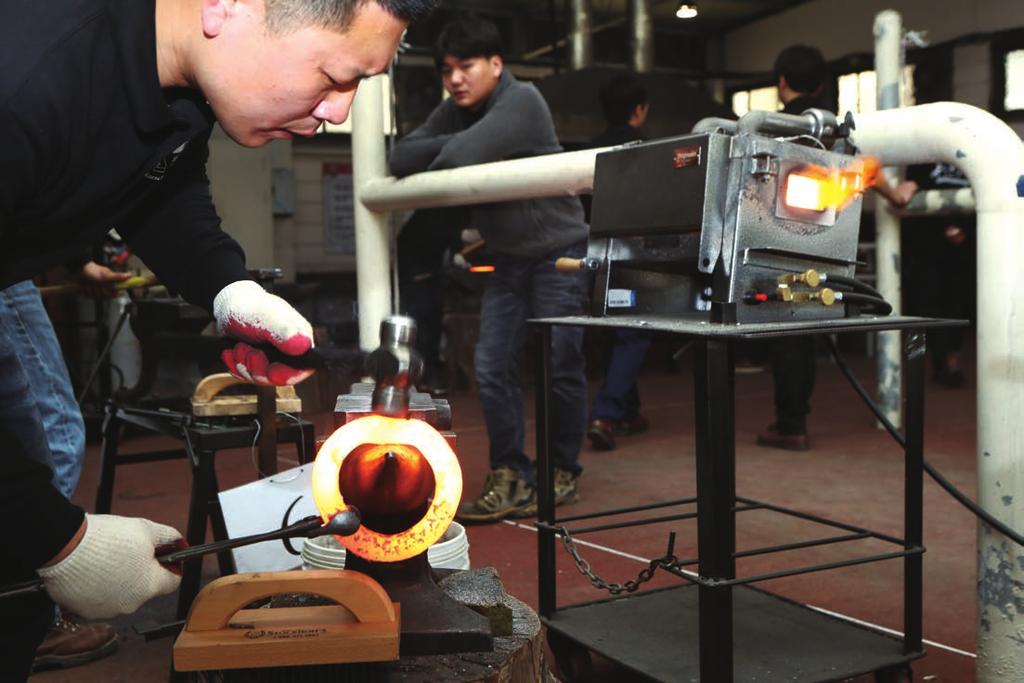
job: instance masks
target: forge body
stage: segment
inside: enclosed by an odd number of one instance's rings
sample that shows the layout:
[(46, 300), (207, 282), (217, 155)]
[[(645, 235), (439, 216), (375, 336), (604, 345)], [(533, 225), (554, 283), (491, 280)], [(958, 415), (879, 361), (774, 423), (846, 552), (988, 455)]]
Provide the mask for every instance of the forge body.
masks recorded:
[(358, 571), (378, 581), (401, 608), (401, 655), (423, 655), (493, 650), (493, 641), (488, 619), (449, 598), (435, 583), (427, 556), (428, 548), (442, 537), (454, 518), (462, 493), (461, 469), (455, 452), (456, 438), (451, 429), (451, 412), (447, 402), (413, 390), (422, 369), (422, 361), (412, 346), (415, 339), (415, 322), (397, 315), (381, 322), (381, 346), (370, 355), (367, 367), (375, 382), (354, 384), (350, 392), (337, 398), (335, 417), (336, 430), (319, 450), (313, 472), (314, 499), (324, 520), (351, 504), (362, 510), (362, 527), (351, 536), (337, 538), (347, 548), (346, 569)]
[[(853, 181), (865, 171), (856, 157), (826, 148), (826, 142), (841, 150), (843, 129), (833, 121), (815, 127), (815, 115), (807, 113), (799, 117), (777, 114), (766, 132), (715, 129), (708, 132), (628, 146), (598, 155), (595, 168), (593, 212), (588, 267), (597, 271), (591, 309), (593, 316), (661, 316), (734, 323), (773, 322), (838, 318), (852, 313), (821, 296), (823, 286), (791, 281), (788, 291), (779, 289), (782, 279), (798, 277), (809, 270), (841, 277), (854, 276), (862, 202), (857, 191), (845, 202), (831, 196), (846, 177)], [(810, 200), (799, 195), (804, 186), (814, 194)], [(775, 139), (785, 131), (791, 141)], [(829, 173), (837, 182), (826, 182)]]
[(321, 513), (350, 502), (363, 510), (363, 529), (351, 537), (338, 538), (347, 547), (346, 569), (361, 572), (378, 581), (401, 608), (401, 652), (403, 656), (491, 650), (493, 645), (488, 619), (449, 598), (435, 583), (427, 558), (427, 548), (439, 539), (451, 523), (461, 495), (461, 473), (454, 451), (456, 440), (450, 429), (451, 415), (447, 403), (413, 391), (408, 393), (408, 418), (393, 418), (377, 415), (372, 409), (375, 384), (354, 384), (351, 393), (339, 396), (335, 415), (339, 430), (323, 445), (314, 468), (314, 493)]

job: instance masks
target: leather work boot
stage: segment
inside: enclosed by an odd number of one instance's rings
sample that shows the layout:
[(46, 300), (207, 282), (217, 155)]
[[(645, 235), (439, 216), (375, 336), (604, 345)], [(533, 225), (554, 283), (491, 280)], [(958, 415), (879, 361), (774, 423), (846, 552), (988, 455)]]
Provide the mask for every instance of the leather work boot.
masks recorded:
[(773, 423), (757, 436), (757, 444), (762, 446), (793, 451), (807, 451), (810, 447), (809, 441), (806, 433), (800, 434), (784, 434), (778, 431), (777, 425)]
[(649, 427), (649, 423), (647, 419), (641, 415), (638, 414), (631, 419), (617, 421), (614, 425), (615, 434), (619, 436), (628, 436), (643, 433), (647, 431)]
[(614, 426), (610, 421), (598, 418), (591, 421), (588, 427), (587, 436), (595, 450), (604, 451), (612, 450), (616, 447), (614, 436)]
[(510, 516), (523, 517), (536, 515), (536, 492), (534, 487), (523, 479), (515, 469), (510, 467), (500, 467), (491, 470), (485, 480), (484, 489), (479, 498), (461, 503), (456, 515), (457, 521), (471, 523), (495, 522)]
[(117, 651), (118, 644), (116, 632), (109, 624), (101, 623), (86, 624), (79, 621), (74, 615), (66, 614), (58, 618), (48, 631), (45, 638), (36, 651), (33, 666), (33, 672), (51, 669), (76, 667), (100, 659)]

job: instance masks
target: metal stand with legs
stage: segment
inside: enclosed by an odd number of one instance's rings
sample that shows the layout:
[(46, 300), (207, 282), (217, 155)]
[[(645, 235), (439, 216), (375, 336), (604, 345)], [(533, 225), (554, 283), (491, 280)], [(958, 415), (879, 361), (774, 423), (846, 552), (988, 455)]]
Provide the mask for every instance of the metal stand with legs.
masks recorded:
[[(832, 681), (874, 672), (881, 679), (907, 669), (910, 662), (922, 656), (922, 572), (923, 432), (925, 328), (960, 324), (956, 321), (901, 317), (844, 319), (829, 321), (735, 325), (666, 320), (579, 317), (533, 321), (538, 343), (537, 427), (539, 606), (554, 652), (563, 668), (577, 668), (569, 654), (593, 651), (656, 681), (702, 680), (717, 683), (762, 680)], [(733, 346), (735, 341), (782, 336), (884, 330), (905, 330), (905, 412), (906, 434), (903, 538), (737, 495), (735, 471), (735, 408)], [(636, 328), (691, 336), (694, 340), (696, 497), (556, 518), (553, 503), (553, 463), (550, 458), (548, 423), (551, 387), (550, 346), (553, 325)], [(673, 537), (666, 557), (650, 565), (685, 580), (681, 585), (643, 592), (617, 584), (612, 592), (626, 596), (558, 608), (556, 587), (557, 539), (596, 531), (685, 519), (697, 519), (697, 557), (679, 559), (672, 556)], [(902, 639), (856, 625), (750, 585), (761, 581), (899, 558), (904, 559)], [(839, 532), (823, 538), (736, 551), (736, 516), (750, 510), (769, 511), (822, 525)], [(888, 544), (886, 551), (737, 577), (736, 559), (868, 539)], [(569, 524), (595, 518), (692, 505), (696, 511), (573, 528)], [(594, 586), (609, 587), (591, 575)]]

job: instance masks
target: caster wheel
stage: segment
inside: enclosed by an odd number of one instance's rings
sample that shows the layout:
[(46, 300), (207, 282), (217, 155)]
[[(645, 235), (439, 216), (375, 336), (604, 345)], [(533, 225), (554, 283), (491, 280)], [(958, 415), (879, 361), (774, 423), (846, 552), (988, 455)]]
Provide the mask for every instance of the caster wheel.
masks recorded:
[(875, 679), (876, 683), (913, 683), (913, 672), (910, 664), (905, 664), (880, 670), (875, 672)]
[(547, 635), (548, 644), (554, 656), (557, 667), (564, 680), (570, 683), (586, 681), (591, 677), (593, 671), (590, 651), (586, 648), (559, 633), (548, 630)]

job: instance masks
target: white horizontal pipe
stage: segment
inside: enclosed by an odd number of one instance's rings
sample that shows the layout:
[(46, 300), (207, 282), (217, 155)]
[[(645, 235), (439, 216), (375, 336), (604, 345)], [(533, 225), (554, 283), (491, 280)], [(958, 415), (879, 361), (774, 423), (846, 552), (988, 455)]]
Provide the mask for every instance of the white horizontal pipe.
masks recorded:
[[(958, 103), (937, 103), (857, 115), (852, 140), (864, 153), (878, 156), (886, 166), (942, 162), (954, 164), (965, 173), (974, 191), (977, 208), (977, 365), (978, 371), (977, 416), (978, 503), (1014, 530), (1024, 529), (1024, 293), (1020, 278), (1024, 259), (1024, 169), (1024, 143), (1004, 122), (984, 110)], [(984, 523), (978, 525), (977, 679), (982, 683), (1024, 679), (1024, 650), (1019, 643), (1019, 624), (1024, 615), (1019, 600), (1019, 587), (1024, 585), (1024, 550)]]
[(614, 147), (605, 147), (529, 158), (483, 164), (414, 174), (400, 180), (390, 177), (369, 179), (360, 186), (359, 197), (365, 207), (375, 212), (467, 205), (535, 198), (584, 194), (592, 191), (596, 155)]

